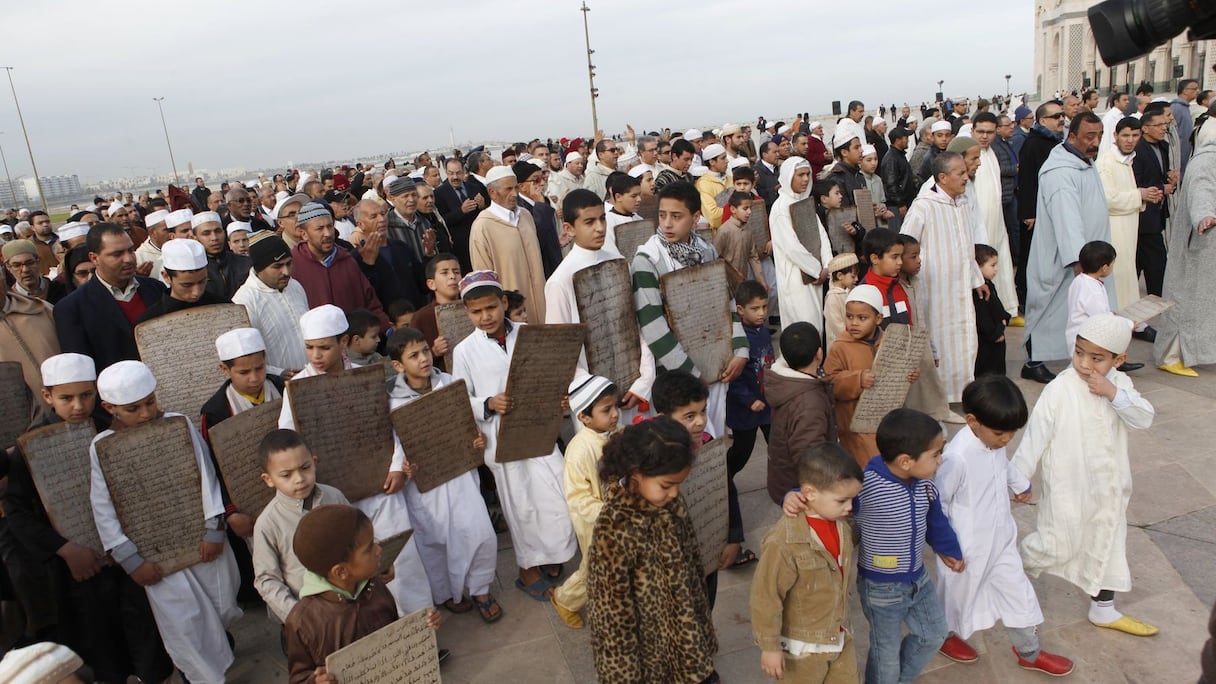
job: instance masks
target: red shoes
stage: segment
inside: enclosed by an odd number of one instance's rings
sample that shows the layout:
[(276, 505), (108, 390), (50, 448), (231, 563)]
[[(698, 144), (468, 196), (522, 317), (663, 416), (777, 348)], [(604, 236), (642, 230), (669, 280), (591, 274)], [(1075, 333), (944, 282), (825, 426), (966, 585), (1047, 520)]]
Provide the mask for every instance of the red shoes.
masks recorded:
[(962, 639), (954, 634), (950, 634), (939, 648), (939, 653), (945, 657), (955, 662), (962, 663), (970, 663), (975, 662), (978, 658), (978, 653)]
[(1035, 661), (1031, 662), (1024, 659), (1018, 654), (1016, 648), (1013, 651), (1021, 668), (1028, 670), (1037, 671), (1055, 677), (1061, 677), (1070, 674), (1074, 668), (1073, 662), (1068, 658), (1041, 650)]

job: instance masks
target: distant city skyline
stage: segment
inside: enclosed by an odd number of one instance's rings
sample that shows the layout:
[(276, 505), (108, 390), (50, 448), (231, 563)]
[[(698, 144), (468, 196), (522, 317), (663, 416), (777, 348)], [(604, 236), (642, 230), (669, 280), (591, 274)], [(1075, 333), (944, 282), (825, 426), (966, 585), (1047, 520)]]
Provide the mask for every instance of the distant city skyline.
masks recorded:
[[(5, 7), (7, 32), (2, 61), (12, 72), (40, 173), (47, 176), (77, 174), (85, 184), (101, 179), (172, 173), (154, 97), (161, 97), (179, 174), (185, 176), (188, 163), (207, 169), (271, 167), (311, 159), (366, 159), (385, 149), (447, 149), (450, 130), (458, 140), (509, 140), (592, 135), (581, 13), (578, 0), (520, 0), (509, 5), (482, 0), (426, 5), (389, 3), (367, 11), (347, 5), (304, 0), (286, 10), (269, 2), (226, 7), (202, 3), (176, 4), (171, 12), (152, 0), (121, 0), (100, 6), (84, 0), (53, 0)], [(774, 0), (761, 6), (706, 0), (689, 7), (635, 0), (589, 0), (600, 126), (607, 132), (687, 127), (702, 122), (754, 122), (757, 116), (792, 111), (829, 112), (832, 100), (861, 99), (868, 108), (930, 99), (942, 79), (947, 97), (1004, 94), (1008, 73), (1013, 93), (1033, 90), (1033, 6), (1027, 3), (972, 4), (965, 12), (966, 24), (892, 0), (874, 0), (858, 7)], [(11, 96), (0, 92), (0, 135), (13, 177), (32, 175)]]

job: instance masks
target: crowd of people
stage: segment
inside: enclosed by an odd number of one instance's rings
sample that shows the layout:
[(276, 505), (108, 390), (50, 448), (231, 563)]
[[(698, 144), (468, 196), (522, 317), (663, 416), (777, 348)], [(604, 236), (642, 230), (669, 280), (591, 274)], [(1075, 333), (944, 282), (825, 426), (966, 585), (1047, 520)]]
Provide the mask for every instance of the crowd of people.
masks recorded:
[[(807, 117), (705, 130), (551, 139), (432, 157), (289, 171), (255, 181), (100, 196), (56, 227), (44, 211), (9, 210), (4, 220), (0, 360), (19, 363), (35, 409), (29, 428), (65, 423), (92, 427), (90, 500), (104, 555), (59, 534), (19, 447), (0, 458), (6, 488), (0, 530), (0, 596), (20, 612), (0, 672), (37, 672), (51, 680), (222, 682), (235, 657), (229, 628), (248, 606), (262, 604), (281, 629), (291, 682), (338, 682), (325, 657), (408, 613), (475, 612), (489, 625), (504, 615), (494, 593), (499, 533), (509, 532), (518, 572), (513, 587), (550, 606), (569, 629), (589, 627), (600, 682), (717, 682), (713, 620), (718, 574), (757, 563), (751, 586), (752, 627), (766, 675), (796, 682), (912, 682), (935, 652), (965, 663), (981, 657), (965, 640), (1001, 621), (1020, 667), (1056, 676), (1072, 673), (1072, 660), (1043, 649), (1036, 628), (1045, 621), (1029, 576), (1056, 574), (1092, 598), (1087, 617), (1097, 627), (1145, 638), (1159, 629), (1116, 609), (1115, 594), (1132, 588), (1125, 544), (1130, 485), (1126, 433), (1150, 426), (1155, 412), (1127, 375), (1145, 366), (1126, 357), (1132, 337), (1154, 342), (1154, 366), (1182, 376), (1216, 360), (1206, 294), (1214, 252), (1205, 241), (1216, 220), (1216, 131), (1197, 81), (1183, 78), (1174, 99), (1114, 92), (1100, 117), (1096, 93), (1066, 94), (1032, 108), (1000, 97), (869, 111), (857, 100), (828, 127)], [(141, 360), (135, 327), (160, 316), (223, 302), (244, 306), (251, 325), (180, 342), (183, 354), (212, 356), (227, 378), (188, 424), (205, 519), (197, 564), (167, 573), (128, 537), (97, 454), (96, 441), (161, 418), (157, 378)], [(416, 467), (396, 437), (381, 492), (355, 501), (316, 478), (317, 459), (297, 430), (287, 384), (368, 365), (383, 365), (394, 410), (460, 379), (467, 389), (485, 465), (422, 493), (414, 482)], [(635, 311), (642, 353), (628, 388), (591, 372), (583, 355), (560, 408), (574, 426), (545, 454), (516, 461), (497, 454), (500, 418), (516, 409), (507, 378), (522, 326), (581, 323), (574, 274), (595, 264), (624, 259), (631, 278), (619, 292)], [(661, 282), (667, 274), (720, 259), (732, 274), (730, 359), (717, 377), (703, 374), (673, 329)], [(210, 446), (210, 430), (233, 415), (282, 398), (278, 428), (260, 441), (261, 478), (276, 494), (263, 511), (238, 509)], [(705, 443), (728, 438), (727, 539), (718, 558), (705, 559), (680, 491)], [(874, 359), (891, 324), (928, 330), (929, 343), (909, 375), (907, 401), (867, 433), (852, 421), (861, 398), (877, 381)], [(754, 550), (747, 548), (735, 477), (747, 464), (761, 431), (768, 446), (767, 484), (776, 523)], [(1023, 378), (1048, 385), (1032, 410), (1006, 372), (1008, 327), (1025, 326)], [(1140, 299), (1144, 290), (1175, 302), (1152, 326), (1113, 314)], [(868, 654), (855, 654), (848, 605), (855, 588), (871, 630)], [(446, 339), (436, 308), (462, 305), (474, 330), (462, 340)], [(1039, 503), (1035, 529), (1019, 544), (1009, 498)], [(379, 573), (379, 541), (409, 529), (415, 531), (387, 574)], [(617, 230), (649, 219), (654, 234), (625, 254)], [(925, 568), (924, 543), (937, 554), (936, 583)], [(1025, 427), (1016, 454), (1004, 448)], [(960, 426), (948, 443), (943, 422)]]

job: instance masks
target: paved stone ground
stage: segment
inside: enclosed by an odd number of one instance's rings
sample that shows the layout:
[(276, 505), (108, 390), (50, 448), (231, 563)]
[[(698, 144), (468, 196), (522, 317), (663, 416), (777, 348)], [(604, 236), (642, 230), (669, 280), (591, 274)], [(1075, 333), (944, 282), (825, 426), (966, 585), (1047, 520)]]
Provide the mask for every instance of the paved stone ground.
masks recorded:
[[(1216, 595), (1216, 472), (1216, 367), (1201, 369), (1200, 379), (1181, 378), (1152, 369), (1151, 365), (1132, 375), (1137, 387), (1154, 405), (1158, 415), (1152, 429), (1132, 434), (1130, 448), (1135, 489), (1130, 506), (1128, 547), (1135, 588), (1118, 599), (1122, 610), (1162, 627), (1157, 638), (1141, 639), (1093, 627), (1085, 620), (1088, 599), (1068, 583), (1047, 576), (1034, 582), (1046, 619), (1040, 633), (1045, 648), (1071, 656), (1078, 666), (1068, 681), (1094, 684), (1192, 682), (1198, 678), (1198, 654), (1206, 637), (1207, 616)], [(485, 626), (475, 614), (445, 615), (438, 642), (453, 653), (442, 669), (447, 684), (476, 684), (493, 682), (584, 683), (595, 681), (588, 630), (570, 630), (561, 623), (549, 605), (535, 602), (512, 586), (516, 572), (508, 536), (501, 535), (497, 595), (506, 613), (498, 623)], [(721, 646), (716, 663), (725, 683), (765, 682), (758, 666), (759, 652), (752, 643), (747, 601), (752, 569), (721, 572), (714, 620)], [(1002, 629), (976, 634), (970, 642), (982, 653), (978, 663), (963, 666), (936, 656), (918, 682), (1047, 682), (1045, 677), (1018, 669)], [(238, 642), (237, 661), (228, 680), (237, 684), (279, 682), (286, 679), (285, 661), (278, 646), (278, 632), (259, 610), (250, 610), (234, 630)], [(764, 492), (765, 454), (762, 440), (746, 469), (737, 477), (749, 545), (754, 549), (779, 512)], [(854, 595), (851, 619), (862, 662), (868, 640), (868, 627)], [(1020, 363), (1020, 330), (1010, 329), (1010, 373), (1015, 377)], [(1023, 534), (1034, 525), (1034, 505), (1015, 505), (1015, 516)], [(1150, 345), (1133, 340), (1131, 361), (1151, 361)], [(1042, 386), (1018, 379), (1030, 402), (1038, 398)]]

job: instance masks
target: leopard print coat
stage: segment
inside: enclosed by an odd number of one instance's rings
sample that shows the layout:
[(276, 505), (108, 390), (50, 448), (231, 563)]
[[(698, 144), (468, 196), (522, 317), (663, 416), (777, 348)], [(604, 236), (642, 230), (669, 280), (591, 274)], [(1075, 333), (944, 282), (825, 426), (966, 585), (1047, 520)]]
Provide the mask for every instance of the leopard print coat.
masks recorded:
[(714, 672), (713, 657), (718, 649), (695, 532), (682, 498), (659, 509), (615, 483), (607, 486), (604, 506), (596, 521), (588, 563), (588, 609), (596, 669), (600, 684), (698, 684)]

